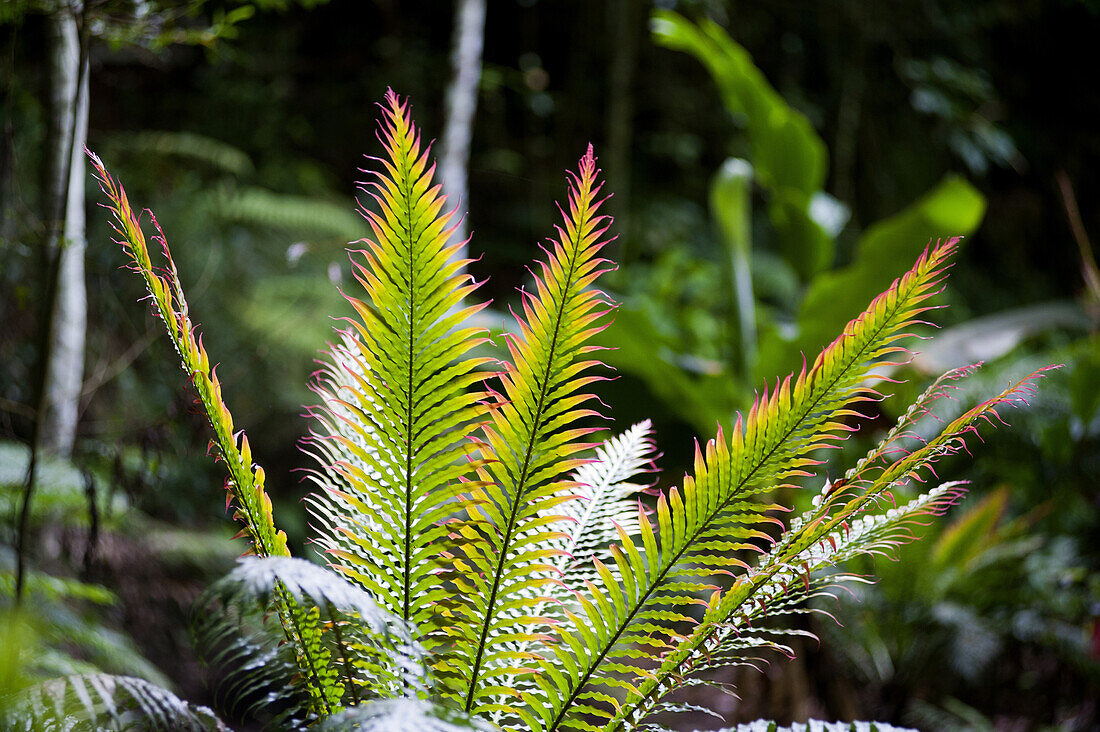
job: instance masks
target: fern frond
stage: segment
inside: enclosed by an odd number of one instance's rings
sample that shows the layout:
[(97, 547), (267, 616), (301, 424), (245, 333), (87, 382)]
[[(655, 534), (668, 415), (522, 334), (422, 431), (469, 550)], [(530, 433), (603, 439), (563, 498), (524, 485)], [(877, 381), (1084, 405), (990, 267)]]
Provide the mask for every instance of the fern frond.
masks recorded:
[(428, 701), (411, 698), (397, 698), (371, 702), (345, 711), (322, 722), (314, 728), (319, 732), (466, 732), (472, 730), (476, 732), (492, 732), (498, 728), (493, 725), (456, 710), (434, 704)]
[(335, 711), (377, 697), (422, 692), (428, 687), (423, 651), (414, 640), (412, 627), (377, 605), (370, 595), (335, 573), (301, 559), (280, 558), (243, 558), (235, 569), (205, 592), (196, 607), (193, 622), (195, 637), (208, 662), (226, 671), (218, 695), (231, 705), (252, 713), (276, 711), (279, 724), (292, 727), (312, 722), (316, 708)]
[(161, 732), (229, 732), (229, 728), (208, 708), (187, 703), (168, 690), (144, 680), (132, 677), (103, 674), (82, 674), (53, 679), (20, 692), (9, 710), (0, 715), (4, 729), (12, 731), (41, 732), (45, 730), (126, 730), (137, 729)]
[(929, 248), (909, 271), (869, 305), (796, 379), (790, 376), (760, 396), (744, 419), (739, 417), (729, 439), (720, 434), (696, 453), (694, 476), (685, 477), (682, 490), (672, 489), (658, 498), (655, 526), (642, 517), (640, 541), (620, 532), (621, 547), (614, 549), (614, 560), (624, 584), (604, 591), (594, 587), (592, 600), (584, 602), (571, 627), (563, 630), (553, 658), (540, 663), (542, 694), (528, 698), (529, 707), (539, 713), (539, 729), (593, 728), (592, 720), (622, 719), (625, 713), (609, 690), (625, 689), (630, 700), (653, 689), (652, 672), (637, 661), (635, 648), (639, 643), (666, 655), (677, 652), (676, 624), (696, 622), (683, 609), (690, 604), (708, 605), (698, 595), (718, 589), (700, 578), (718, 572), (730, 573), (749, 566), (733, 552), (760, 551), (759, 543), (771, 541), (760, 527), (775, 520), (766, 514), (772, 507), (748, 500), (755, 494), (809, 474), (806, 469), (816, 464), (809, 453), (836, 444), (849, 429), (838, 420), (854, 413), (849, 405), (877, 394), (864, 382), (872, 367), (904, 350), (898, 343), (926, 308), (958, 243), (956, 238)]
[(459, 306), (478, 286), (463, 270), (467, 262), (451, 258), (465, 243), (447, 244), (455, 211), (446, 212), (440, 184), (433, 182), (434, 170), (406, 105), (391, 90), (386, 97), (380, 134), (386, 152), (366, 189), (380, 210), (362, 209), (373, 233), (352, 259), (364, 298), (348, 297), (358, 316), (333, 350), (314, 387), (323, 403), (312, 412), (318, 426), (310, 448), (323, 467), (313, 475), (322, 492), (310, 499), (318, 530), (317, 541), (334, 567), (370, 591), (385, 608), (404, 619), (427, 627), (433, 614), (432, 603), (448, 593), (434, 574), (440, 559), (439, 543), (448, 533), (441, 521), (456, 511), (454, 488), (479, 465), (466, 459), (472, 445), (465, 437), (476, 428), (485, 395), (469, 388), (485, 377), (477, 370), (492, 359), (470, 357), (468, 352), (485, 340), (482, 330), (461, 325), (485, 305)]
[(165, 238), (154, 215), (150, 214), (156, 233), (153, 240), (161, 246), (166, 266), (157, 268), (152, 262), (138, 216), (134, 213), (124, 189), (107, 171), (98, 156), (86, 150), (95, 169), (100, 188), (107, 197), (114, 220), (112, 226), (121, 239), (116, 241), (130, 258), (130, 268), (143, 277), (156, 315), (162, 320), (214, 434), (212, 446), (228, 470), (227, 499), (236, 503), (236, 517), (243, 525), (252, 543), (251, 551), (260, 556), (289, 556), (285, 534), (274, 527), (271, 501), (265, 490), (265, 474), (263, 468), (253, 463), (249, 441), (243, 431), (235, 432), (232, 416), (223, 400), (221, 384), (211, 363), (196, 326), (190, 318), (188, 305)]
[[(851, 581), (853, 576), (811, 577), (859, 554), (889, 553), (897, 544), (913, 539), (906, 527), (923, 516), (940, 514), (961, 497), (960, 482), (943, 484), (903, 506), (878, 514), (872, 513), (892, 489), (911, 481), (924, 482), (926, 474), (934, 474), (933, 464), (942, 457), (967, 449), (964, 440), (981, 422), (993, 423), (1001, 407), (1022, 404), (1034, 393), (1034, 382), (1051, 367), (1040, 369), (945, 425), (939, 434), (910, 451), (898, 444), (933, 401), (943, 396), (951, 381), (973, 372), (973, 366), (943, 375), (899, 420), (898, 425), (846, 476), (848, 483), (839, 490), (825, 492), (808, 513), (792, 521), (790, 528), (757, 569), (743, 576), (726, 592), (712, 595), (703, 620), (621, 704), (613, 722), (637, 721), (652, 711), (660, 698), (672, 688), (672, 680), (723, 658), (723, 645), (733, 634), (751, 632), (756, 622), (790, 607), (824, 582)], [(745, 647), (767, 647), (766, 640)], [(726, 651), (735, 654), (744, 649), (734, 646)]]
[(521, 313), (515, 314), (519, 333), (505, 335), (512, 362), (503, 364), (495, 406), (484, 429), (483, 464), (478, 470), (478, 480), (468, 484), (467, 521), (453, 530), (463, 543), (456, 564), (455, 586), (467, 601), (454, 608), (455, 621), (447, 629), (452, 652), (445, 663), (450, 695), (472, 714), (507, 707), (515, 692), (499, 681), (527, 670), (532, 660), (514, 652), (509, 644), (540, 639), (530, 629), (532, 608), (545, 601), (555, 551), (543, 542), (557, 535), (557, 506), (570, 499), (575, 487), (567, 474), (582, 463), (577, 455), (591, 446), (584, 438), (594, 429), (575, 426), (580, 420), (599, 414), (584, 405), (595, 398), (581, 390), (601, 377), (589, 373), (599, 362), (587, 357), (595, 348), (586, 342), (604, 327), (603, 317), (611, 307), (594, 283), (607, 268), (599, 255), (611, 217), (598, 214), (601, 204), (595, 156), (590, 145), (576, 173), (570, 175), (567, 209), (561, 210), (563, 221), (534, 274), (534, 291), (522, 291)]
[[(620, 528), (630, 534), (638, 533), (637, 501), (629, 499), (645, 487), (630, 481), (652, 467), (656, 449), (652, 436), (652, 423), (644, 420), (618, 435), (607, 440), (596, 450), (593, 460), (577, 469), (573, 475), (576, 498), (549, 510), (560, 513), (566, 520), (561, 526), (561, 535), (546, 539), (544, 545), (558, 552), (550, 561), (552, 569), (546, 576), (557, 581), (545, 589), (553, 601), (541, 603), (532, 610), (533, 617), (549, 619), (544, 631), (551, 634), (553, 625), (565, 619), (562, 610), (577, 592), (583, 592), (589, 582), (599, 584), (605, 581), (595, 566), (595, 560), (609, 561), (610, 545)], [(521, 691), (538, 691), (531, 675), (507, 677), (502, 685)], [(513, 651), (520, 657), (545, 651), (539, 641), (523, 641), (513, 645)], [(517, 721), (499, 709), (491, 718), (498, 724)]]
[(610, 556), (609, 546), (617, 537), (619, 527), (631, 535), (639, 533), (637, 503), (627, 499), (645, 488), (631, 481), (652, 465), (657, 450), (652, 438), (652, 422), (644, 420), (617, 436), (609, 439), (598, 448), (592, 461), (578, 468), (573, 475), (577, 498), (561, 505), (560, 512), (569, 522), (562, 525), (564, 536), (554, 542), (561, 553), (554, 563), (561, 575), (564, 590), (582, 591), (587, 581), (598, 582), (600, 578), (594, 567), (594, 559), (608, 560)]

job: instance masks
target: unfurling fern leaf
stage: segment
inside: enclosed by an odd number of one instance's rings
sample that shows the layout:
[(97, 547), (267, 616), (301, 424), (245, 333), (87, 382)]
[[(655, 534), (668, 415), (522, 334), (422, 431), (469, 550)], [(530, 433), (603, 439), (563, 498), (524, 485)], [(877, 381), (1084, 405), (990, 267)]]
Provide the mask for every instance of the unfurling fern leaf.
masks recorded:
[[(859, 403), (882, 397), (871, 385), (875, 370), (909, 357), (902, 344), (938, 290), (959, 239), (935, 244), (807, 367), (764, 390), (747, 414), (696, 450), (692, 472), (677, 486), (640, 501), (634, 476), (649, 469), (655, 449), (645, 422), (597, 447), (589, 442), (599, 417), (588, 389), (601, 378), (593, 352), (612, 305), (597, 287), (610, 218), (603, 214), (595, 155), (590, 147), (571, 176), (561, 223), (532, 275), (497, 367), (472, 349), (490, 347), (483, 331), (468, 324), (483, 304), (465, 304), (478, 287), (447, 243), (453, 222), (406, 104), (390, 91), (385, 98), (380, 136), (385, 151), (366, 189), (373, 205), (363, 209), (372, 233), (352, 255), (360, 290), (347, 296), (357, 314), (339, 334), (313, 386), (319, 398), (307, 451), (318, 461), (310, 504), (318, 547), (335, 572), (289, 558), (245, 439), (237, 437), (208, 358), (197, 338), (170, 257), (164, 274), (153, 269), (139, 225), (122, 189), (94, 159), (133, 266), (142, 274), (215, 432), (215, 447), (230, 469), (229, 494), (259, 559), (247, 560), (200, 603), (197, 626), (217, 665), (227, 671), (227, 692), (289, 727), (319, 723), (317, 729), (489, 729), (493, 721), (512, 731), (660, 729), (647, 721), (655, 712), (700, 711), (667, 695), (676, 688), (710, 683), (704, 673), (750, 663), (766, 650), (790, 651), (789, 638), (806, 633), (771, 621), (809, 611), (808, 601), (853, 578), (838, 565), (859, 554), (889, 554), (924, 517), (941, 513), (963, 494), (960, 482), (945, 483), (884, 511), (899, 488), (929, 479), (936, 461), (963, 448), (963, 439), (1002, 407), (1026, 400), (1040, 371), (931, 432), (925, 414), (970, 368), (940, 378), (868, 454), (835, 483), (827, 482), (809, 510), (783, 523), (784, 508), (761, 497), (815, 479), (816, 451), (838, 445), (854, 428)], [(810, 729), (849, 729), (815, 722)]]

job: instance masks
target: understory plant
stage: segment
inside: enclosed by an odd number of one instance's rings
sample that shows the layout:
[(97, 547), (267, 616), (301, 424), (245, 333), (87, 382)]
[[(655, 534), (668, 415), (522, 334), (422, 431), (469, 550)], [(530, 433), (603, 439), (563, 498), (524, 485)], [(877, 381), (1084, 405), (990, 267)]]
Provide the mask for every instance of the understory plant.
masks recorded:
[[(648, 422), (597, 442), (607, 416), (590, 388), (608, 376), (598, 360), (599, 338), (615, 307), (599, 288), (611, 223), (591, 146), (569, 176), (566, 203), (513, 313), (515, 327), (494, 343), (470, 318), (485, 306), (450, 234), (456, 224), (406, 103), (391, 91), (382, 106), (382, 157), (375, 159), (362, 210), (372, 232), (350, 255), (358, 287), (346, 295), (356, 314), (339, 329), (314, 384), (318, 402), (310, 410), (313, 493), (309, 499), (315, 543), (329, 567), (290, 557), (285, 536), (276, 526), (262, 470), (225, 404), (219, 379), (193, 322), (165, 238), (151, 215), (164, 263), (155, 266), (140, 223), (122, 187), (92, 155), (122, 245), (164, 324), (213, 432), (212, 451), (225, 465), (227, 499), (252, 554), (205, 595), (196, 608), (196, 640), (220, 678), (219, 699), (275, 728), (362, 729), (654, 730), (667, 712), (701, 710), (676, 692), (709, 685), (728, 692), (722, 670), (790, 652), (789, 638), (805, 633), (781, 622), (808, 610), (807, 600), (860, 577), (837, 572), (836, 565), (855, 556), (887, 554), (911, 536), (912, 527), (956, 502), (964, 490), (959, 482), (935, 483), (934, 463), (965, 448), (965, 436), (1031, 394), (1038, 371), (929, 433), (931, 407), (973, 369), (950, 371), (932, 384), (870, 452), (833, 481), (815, 473), (823, 450), (836, 446), (861, 423), (860, 407), (881, 398), (882, 370), (909, 357), (904, 345), (940, 287), (959, 239), (936, 242), (799, 372), (765, 385), (749, 411), (696, 447), (693, 467), (674, 488), (654, 489), (655, 442)], [(211, 712), (156, 693), (147, 702), (139, 685), (108, 677), (74, 677), (26, 693), (21, 720), (58, 717), (203, 729), (224, 728)], [(815, 490), (812, 508), (797, 516), (772, 500), (779, 488)], [(893, 500), (898, 487), (922, 483), (920, 495), (900, 505)]]

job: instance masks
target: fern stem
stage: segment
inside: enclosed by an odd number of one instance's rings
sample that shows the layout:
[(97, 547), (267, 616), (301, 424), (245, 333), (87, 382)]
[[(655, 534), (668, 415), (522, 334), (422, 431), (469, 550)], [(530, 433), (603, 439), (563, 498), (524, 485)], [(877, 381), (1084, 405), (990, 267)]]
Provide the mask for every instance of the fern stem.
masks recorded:
[[(415, 365), (414, 356), (416, 308), (415, 288), (410, 286), (408, 297), (409, 308), (407, 368), (407, 408), (405, 414), (406, 421), (405, 478), (405, 509), (403, 581), (402, 620), (410, 621), (411, 590), (412, 518), (413, 498), (412, 494), (413, 410), (414, 371)], [(415, 243), (413, 239), (413, 197), (411, 185), (410, 157), (408, 148), (401, 150), (403, 181), (407, 202), (408, 200), (406, 223), (409, 246), (408, 274), (410, 285), (415, 282)], [(402, 138), (402, 144), (407, 143), (407, 138)]]
[(351, 661), (351, 652), (344, 642), (340, 627), (340, 621), (331, 601), (326, 599), (326, 604), (337, 648), (341, 651), (347, 684), (351, 690), (353, 706), (357, 706), (362, 701), (358, 685), (355, 680), (355, 676)]

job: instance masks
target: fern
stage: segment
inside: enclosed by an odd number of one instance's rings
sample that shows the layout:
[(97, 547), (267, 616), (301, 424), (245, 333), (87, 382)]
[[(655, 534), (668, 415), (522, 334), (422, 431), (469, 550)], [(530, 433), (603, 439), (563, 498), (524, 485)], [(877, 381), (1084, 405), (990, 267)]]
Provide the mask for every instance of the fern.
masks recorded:
[(83, 674), (53, 679), (23, 691), (13, 705), (15, 713), (0, 716), (5, 730), (35, 732), (46, 730), (76, 730), (80, 729), (119, 730), (137, 729), (164, 732), (228, 732), (228, 728), (208, 708), (189, 704), (163, 688), (139, 678), (102, 674)]
[(511, 362), (503, 362), (490, 420), (483, 426), (482, 463), (463, 503), (469, 517), (456, 532), (462, 539), (452, 578), (463, 599), (454, 608), (455, 622), (445, 627), (451, 647), (441, 671), (447, 672), (445, 693), (469, 712), (516, 711), (506, 699), (512, 691), (494, 680), (528, 672), (533, 658), (513, 650), (511, 643), (541, 640), (529, 626), (543, 622), (528, 612), (549, 598), (545, 588), (551, 583), (552, 559), (561, 552), (546, 543), (561, 537), (554, 508), (572, 497), (568, 472), (584, 462), (579, 455), (591, 445), (583, 439), (596, 429), (576, 426), (580, 419), (599, 414), (583, 406), (595, 397), (580, 390), (602, 377), (588, 373), (599, 362), (585, 357), (595, 349), (586, 342), (601, 330), (610, 305), (593, 285), (604, 271), (605, 260), (598, 257), (610, 219), (597, 213), (601, 205), (594, 154), (590, 145), (575, 174), (571, 174), (567, 209), (561, 211), (563, 222), (534, 275), (534, 292), (522, 291), (522, 313), (515, 314), (519, 333), (505, 335)]
[(463, 732), (467, 730), (478, 732), (491, 732), (496, 728), (492, 725), (474, 718), (460, 711), (436, 705), (423, 700), (400, 698), (373, 702), (348, 710), (321, 723), (317, 728), (321, 732), (398, 732)]
[[(477, 286), (446, 243), (454, 223), (407, 105), (391, 91), (382, 106), (382, 157), (365, 189), (372, 204), (362, 210), (372, 233), (352, 256), (359, 290), (347, 295), (357, 315), (338, 332), (313, 385), (318, 398), (306, 451), (317, 461), (309, 503), (320, 551), (335, 572), (288, 557), (245, 437), (237, 438), (218, 382), (192, 323), (163, 235), (156, 229), (168, 266), (156, 271), (124, 191), (92, 156), (132, 266), (142, 274), (215, 433), (214, 446), (229, 468), (229, 494), (255, 554), (203, 598), (197, 613), (197, 636), (227, 675), (223, 695), (290, 728), (317, 723), (317, 729), (490, 729), (493, 725), (538, 731), (660, 728), (647, 721), (657, 712), (701, 711), (668, 695), (676, 688), (710, 683), (706, 673), (729, 666), (753, 665), (768, 652), (791, 653), (790, 639), (803, 633), (772, 621), (811, 611), (810, 600), (860, 578), (842, 571), (842, 562), (862, 554), (886, 554), (913, 537), (912, 526), (943, 512), (964, 494), (958, 481), (931, 487), (891, 509), (897, 491), (935, 477), (935, 462), (965, 448), (964, 438), (1006, 406), (1025, 403), (1043, 369), (945, 424), (934, 423), (929, 409), (974, 369), (959, 369), (938, 379), (873, 449), (834, 483), (827, 480), (809, 510), (783, 523), (783, 508), (761, 497), (815, 478), (818, 450), (835, 447), (851, 432), (861, 403), (883, 397), (872, 385), (876, 371), (909, 358), (904, 343), (938, 291), (960, 240), (936, 242), (802, 371), (765, 388), (746, 415), (696, 449), (693, 469), (678, 486), (641, 499), (635, 477), (651, 468), (655, 451), (649, 423), (641, 423), (598, 446), (590, 442), (600, 416), (587, 389), (601, 378), (594, 339), (606, 325), (612, 305), (596, 285), (610, 265), (599, 254), (609, 239), (595, 156), (590, 146), (570, 178), (562, 220), (533, 271), (499, 361), (478, 354), (491, 347), (483, 330), (467, 325), (484, 304), (472, 302)], [(874, 727), (812, 722), (809, 729), (870, 729)], [(743, 729), (773, 729), (763, 721)]]
[[(221, 682), (223, 698), (248, 701), (243, 710), (253, 714), (282, 706), (285, 711), (275, 716), (283, 726), (298, 726), (314, 719), (301, 713), (310, 703), (288, 704), (287, 690), (302, 667), (321, 679), (328, 707), (338, 709), (373, 699), (427, 691), (427, 676), (423, 651), (415, 641), (410, 625), (379, 607), (369, 594), (335, 574), (302, 559), (279, 558), (243, 558), (231, 573), (211, 587), (197, 603), (193, 627), (199, 649), (211, 665), (226, 670)], [(289, 644), (283, 631), (284, 614), (269, 615), (268, 610), (287, 597), (296, 616)]]
[(387, 95), (381, 137), (388, 156), (367, 190), (382, 212), (363, 209), (374, 233), (353, 261), (366, 298), (347, 297), (359, 315), (332, 354), (315, 387), (324, 404), (315, 414), (320, 428), (312, 445), (323, 466), (314, 476), (323, 493), (312, 502), (320, 527), (318, 541), (339, 569), (371, 591), (385, 607), (405, 620), (426, 624), (442, 591), (432, 573), (437, 566), (438, 543), (448, 532), (440, 521), (454, 511), (455, 486), (478, 465), (460, 460), (470, 449), (461, 434), (479, 420), (481, 394), (466, 388), (484, 378), (477, 370), (490, 359), (468, 357), (470, 350), (485, 340), (478, 329), (458, 327), (484, 306), (457, 307), (477, 288), (470, 276), (461, 273), (466, 262), (451, 259), (463, 244), (446, 245), (454, 212), (445, 213), (440, 184), (433, 184), (434, 167), (404, 104), (392, 92)]

